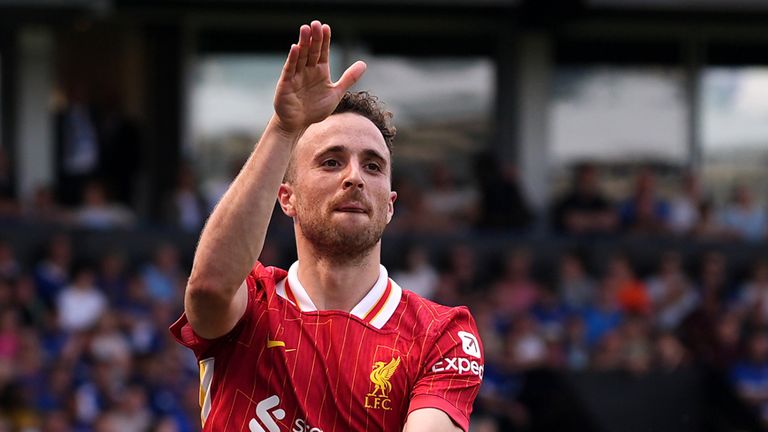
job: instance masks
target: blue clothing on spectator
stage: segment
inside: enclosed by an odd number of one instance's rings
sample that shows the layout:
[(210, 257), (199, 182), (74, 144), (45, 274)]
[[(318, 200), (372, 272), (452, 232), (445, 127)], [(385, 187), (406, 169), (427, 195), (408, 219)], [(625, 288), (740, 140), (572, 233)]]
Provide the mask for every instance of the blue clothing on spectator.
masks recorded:
[(586, 330), (586, 338), (588, 346), (593, 346), (600, 341), (603, 336), (613, 330), (619, 327), (622, 321), (622, 313), (618, 310), (605, 310), (595, 307), (591, 307), (586, 309), (582, 315)]

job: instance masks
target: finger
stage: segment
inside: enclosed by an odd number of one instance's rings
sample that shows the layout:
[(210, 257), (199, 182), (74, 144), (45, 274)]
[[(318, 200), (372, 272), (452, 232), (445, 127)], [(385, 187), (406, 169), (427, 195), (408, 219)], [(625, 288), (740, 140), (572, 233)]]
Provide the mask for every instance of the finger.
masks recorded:
[(292, 44), (290, 50), (283, 68), (282, 79), (287, 80), (291, 79), (295, 75), (298, 56), (299, 54), (299, 48), (297, 44)]
[(367, 66), (363, 61), (357, 61), (352, 65), (343, 73), (341, 78), (333, 85), (343, 91), (345, 91), (357, 82), (362, 76), (366, 70)]
[(310, 67), (316, 66), (320, 57), (323, 39), (323, 32), (321, 23), (318, 21), (312, 21), (311, 26), (311, 42), (307, 62), (307, 66)]
[(307, 25), (302, 25), (300, 29), (299, 45), (299, 50), (296, 67), (296, 72), (301, 72), (306, 64), (309, 53), (309, 49), (311, 36), (311, 28)]
[(329, 57), (331, 34), (331, 27), (325, 24), (322, 26), (323, 34), (321, 51), (318, 63), (329, 63)]

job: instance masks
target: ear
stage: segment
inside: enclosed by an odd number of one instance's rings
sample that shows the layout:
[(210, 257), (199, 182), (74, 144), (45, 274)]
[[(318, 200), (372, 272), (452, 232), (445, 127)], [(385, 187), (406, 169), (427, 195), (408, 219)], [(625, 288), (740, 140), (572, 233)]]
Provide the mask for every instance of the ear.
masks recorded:
[(282, 183), (278, 190), (278, 194), (277, 198), (282, 210), (286, 216), (293, 218), (296, 214), (293, 199), (293, 190), (291, 185), (286, 183)]
[(394, 202), (396, 201), (397, 197), (397, 192), (393, 191), (390, 194), (388, 205), (387, 214), (387, 222), (388, 224), (391, 220), (394, 214)]

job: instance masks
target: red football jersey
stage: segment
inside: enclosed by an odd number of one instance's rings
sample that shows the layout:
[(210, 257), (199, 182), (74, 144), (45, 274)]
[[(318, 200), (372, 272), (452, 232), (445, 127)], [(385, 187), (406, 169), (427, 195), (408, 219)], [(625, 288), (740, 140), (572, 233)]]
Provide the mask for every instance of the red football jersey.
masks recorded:
[(287, 271), (257, 263), (247, 278), (248, 304), (245, 314), (231, 332), (215, 340), (207, 340), (196, 335), (184, 315), (170, 328), (177, 340), (194, 351), (200, 363), (201, 387), (201, 416), (205, 431), (296, 432), (401, 431), (411, 410), (430, 407), (443, 410), (466, 432), (473, 402), (479, 390), (484, 368), (483, 354), (475, 323), (466, 307), (451, 308), (438, 305), (401, 288), (389, 278), (383, 265), (377, 283), (352, 311), (318, 311), (297, 278), (298, 262)]

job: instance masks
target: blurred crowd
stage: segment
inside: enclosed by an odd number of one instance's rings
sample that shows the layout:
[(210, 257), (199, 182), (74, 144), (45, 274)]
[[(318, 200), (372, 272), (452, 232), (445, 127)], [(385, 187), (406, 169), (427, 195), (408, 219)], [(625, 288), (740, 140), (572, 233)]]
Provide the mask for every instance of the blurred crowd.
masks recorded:
[[(623, 371), (640, 376), (656, 371), (674, 372), (700, 363), (724, 372), (743, 399), (768, 420), (768, 260), (757, 260), (748, 271), (734, 270), (729, 256), (713, 250), (692, 255), (682, 250), (657, 251), (651, 267), (620, 251), (597, 257), (580, 250), (560, 250), (555, 258), (539, 256), (537, 250), (511, 246), (490, 257), (472, 246), (458, 243), (438, 251), (430, 244), (413, 245), (400, 262), (387, 263), (394, 279), (406, 288), (445, 305), (469, 305), (478, 323), (487, 356), (484, 381), (476, 406), (476, 430), (526, 430), (531, 416), (519, 397), (526, 372), (542, 368), (561, 371)], [(128, 257), (120, 249), (101, 255), (97, 261), (80, 260), (68, 228), (99, 230), (143, 228), (146, 215), (137, 215), (131, 202), (113, 197), (107, 183), (95, 178), (83, 179), (77, 191), (81, 198), (68, 205), (53, 188), (39, 187), (31, 197), (17, 197), (7, 159), (0, 151), (0, 218), (64, 227), (62, 234), (52, 235), (34, 258), (21, 260), (12, 243), (0, 240), (0, 431), (75, 431), (199, 431), (198, 370), (193, 354), (172, 341), (167, 327), (181, 314), (183, 292), (190, 263), (180, 258), (192, 254), (163, 243), (150, 256)], [(478, 172), (476, 185), (461, 184), (446, 166), (434, 165), (427, 185), (403, 178), (394, 180), (399, 196), (390, 232), (438, 234), (492, 230), (515, 234), (543, 228), (554, 238), (610, 238), (614, 236), (641, 235), (754, 243), (765, 241), (768, 214), (747, 186), (735, 184), (729, 201), (716, 205), (704, 192), (695, 174), (682, 175), (677, 190), (660, 192), (654, 171), (642, 168), (634, 178), (632, 192), (618, 199), (605, 193), (596, 166), (578, 165), (568, 186), (554, 200), (544, 216), (529, 205), (515, 169), (487, 163)], [(180, 165), (176, 185), (159, 213), (161, 223), (196, 235), (227, 183), (204, 192), (191, 166)], [(291, 255), (268, 243), (264, 262), (285, 264)]]
[(176, 248), (168, 244), (159, 246), (148, 262), (130, 263), (118, 252), (106, 254), (95, 263), (76, 260), (72, 247), (72, 240), (67, 234), (57, 234), (50, 238), (39, 261), (27, 263), (19, 262), (11, 245), (6, 242), (0, 243), (0, 408), (0, 431), (199, 431), (199, 415), (196, 359), (171, 341), (167, 328), (180, 314), (185, 277)]
[[(585, 237), (607, 237), (621, 235), (671, 236), (706, 240), (760, 242), (768, 239), (768, 208), (760, 196), (761, 192), (744, 183), (733, 183), (728, 199), (714, 199), (711, 192), (705, 190), (698, 175), (691, 172), (676, 175), (676, 185), (659, 186), (656, 170), (642, 167), (623, 186), (606, 193), (599, 166), (587, 163), (576, 165), (563, 190), (554, 192), (550, 205), (537, 209), (529, 203), (516, 166), (502, 164), (490, 157), (480, 155), (470, 181), (461, 181), (452, 169), (441, 162), (419, 168), (428, 175), (423, 180), (413, 176), (395, 176), (393, 187), (398, 193), (397, 214), (389, 228), (389, 232), (431, 234), (470, 233), (481, 229), (519, 233), (544, 232), (554, 236)], [(182, 162), (175, 169), (175, 184), (163, 197), (158, 208), (150, 209), (143, 205), (140, 192), (128, 193), (114, 185), (133, 181), (94, 173), (74, 180), (63, 178), (56, 188), (42, 184), (27, 196), (18, 197), (9, 159), (0, 148), (0, 219), (38, 222), (91, 229), (108, 229), (163, 225), (194, 233), (200, 230), (209, 214), (239, 170), (240, 163), (233, 163), (227, 178), (200, 179), (193, 164)]]
[[(484, 381), (475, 409), (477, 430), (525, 430), (530, 420), (525, 404), (518, 399), (526, 372), (542, 368), (560, 371), (621, 371), (640, 376), (656, 371), (674, 372), (700, 363), (722, 371), (745, 400), (768, 417), (768, 260), (759, 260), (743, 275), (730, 269), (728, 257), (712, 250), (699, 256), (686, 256), (673, 249), (660, 254), (654, 268), (642, 275), (628, 256), (617, 252), (596, 262), (577, 251), (565, 251), (550, 263), (524, 247), (509, 249), (500, 257), (487, 257), (465, 244), (457, 243), (440, 254), (417, 245), (410, 248), (401, 263), (389, 264), (394, 278), (404, 287), (445, 305), (469, 305), (477, 321), (486, 354)], [(192, 352), (172, 341), (167, 327), (179, 316), (188, 267), (173, 244), (160, 244), (146, 260), (131, 261), (117, 252), (105, 253), (96, 263), (79, 260), (73, 250), (72, 238), (62, 233), (50, 237), (39, 259), (20, 263), (10, 243), (0, 243), (0, 431), (88, 431), (199, 431), (198, 368)], [(274, 246), (267, 245), (270, 261), (286, 262)]]

